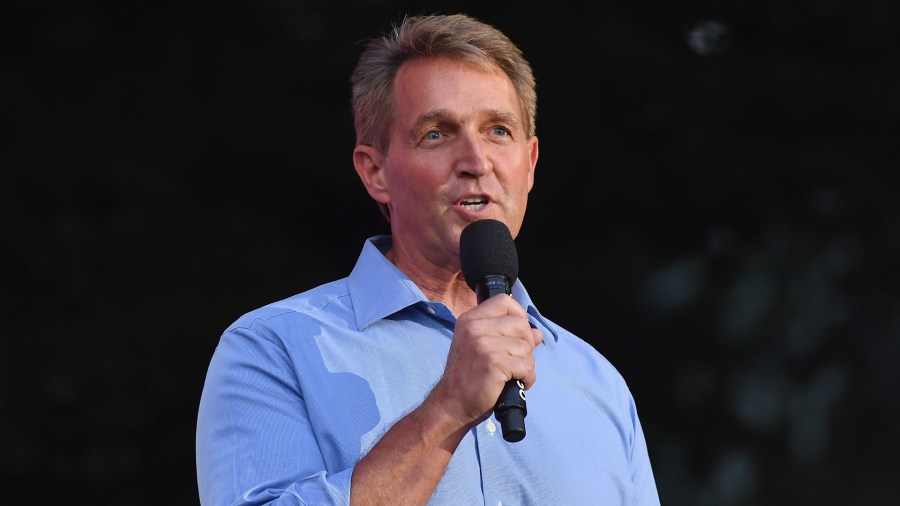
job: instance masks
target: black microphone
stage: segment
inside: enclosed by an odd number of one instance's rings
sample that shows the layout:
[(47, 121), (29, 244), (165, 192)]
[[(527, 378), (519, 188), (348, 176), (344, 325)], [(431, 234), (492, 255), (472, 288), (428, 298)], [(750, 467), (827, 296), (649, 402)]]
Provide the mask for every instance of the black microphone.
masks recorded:
[[(462, 271), (467, 283), (475, 292), (478, 304), (501, 292), (510, 295), (512, 286), (518, 275), (518, 259), (515, 244), (510, 232), (504, 223), (491, 219), (484, 219), (471, 223), (463, 229), (460, 239), (460, 256)], [(500, 423), (504, 439), (509, 442), (517, 442), (523, 439), (526, 433), (524, 419), (527, 413), (524, 386), (520, 380), (512, 379), (506, 383), (494, 408), (494, 415)]]

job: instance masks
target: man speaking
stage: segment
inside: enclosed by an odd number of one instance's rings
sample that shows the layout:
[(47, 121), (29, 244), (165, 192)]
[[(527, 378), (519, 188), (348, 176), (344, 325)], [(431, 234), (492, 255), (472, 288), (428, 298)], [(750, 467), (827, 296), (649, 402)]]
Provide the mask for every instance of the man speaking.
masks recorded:
[[(392, 32), (368, 43), (352, 75), (354, 116), (357, 139), (352, 161), (361, 180), (390, 223), (391, 235), (369, 238), (349, 276), (245, 314), (224, 332), (210, 362), (200, 405), (197, 432), (197, 471), (202, 505), (316, 504), (567, 505), (659, 505), (659, 500), (635, 404), (623, 378), (593, 347), (542, 315), (514, 273), (482, 272), (469, 284), (461, 260), (461, 235), (472, 224), (483, 220), (501, 227), (474, 241), (473, 251), (485, 258), (487, 272), (501, 268), (489, 262), (497, 254), (495, 244), (507, 232), (510, 244), (522, 225), (538, 159), (538, 139), (535, 134), (536, 96), (533, 72), (517, 47), (497, 29), (464, 15), (406, 17)], [(508, 387), (523, 403), (510, 411), (520, 414), (521, 433), (512, 436), (503, 402)]]

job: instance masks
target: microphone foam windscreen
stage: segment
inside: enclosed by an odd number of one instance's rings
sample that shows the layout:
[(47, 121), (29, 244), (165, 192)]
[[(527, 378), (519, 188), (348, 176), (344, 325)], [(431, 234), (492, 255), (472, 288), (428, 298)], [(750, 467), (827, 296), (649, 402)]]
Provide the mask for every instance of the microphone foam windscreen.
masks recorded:
[(519, 266), (516, 246), (509, 230), (505, 224), (497, 220), (489, 219), (483, 219), (471, 223), (463, 229), (460, 239), (460, 257), (462, 271), (468, 285), (474, 290), (478, 281), (487, 275), (501, 275), (506, 277), (511, 285), (517, 279)]

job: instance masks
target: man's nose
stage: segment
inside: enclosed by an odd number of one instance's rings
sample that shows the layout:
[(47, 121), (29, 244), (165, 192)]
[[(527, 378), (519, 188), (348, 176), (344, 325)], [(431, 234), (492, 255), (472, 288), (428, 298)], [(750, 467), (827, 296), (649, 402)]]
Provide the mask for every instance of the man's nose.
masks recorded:
[(484, 144), (486, 141), (477, 133), (470, 133), (460, 136), (459, 156), (456, 162), (456, 171), (460, 177), (470, 177), (479, 178), (490, 174), (493, 169), (493, 165)]

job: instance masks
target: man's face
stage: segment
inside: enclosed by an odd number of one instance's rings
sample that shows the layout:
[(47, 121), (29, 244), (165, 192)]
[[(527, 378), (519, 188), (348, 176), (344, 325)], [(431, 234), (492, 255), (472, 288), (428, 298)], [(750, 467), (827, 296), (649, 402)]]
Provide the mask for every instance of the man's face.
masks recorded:
[(488, 72), (467, 64), (444, 58), (420, 58), (406, 63), (399, 69), (394, 86), (395, 109), (390, 134), (390, 150), (377, 158), (385, 191), (372, 197), (389, 205), (394, 246), (439, 262), (458, 263), (459, 239), (462, 229), (475, 220), (490, 218), (504, 222), (515, 238), (521, 226), (538, 156), (537, 137), (526, 138), (515, 88), (502, 71)]

